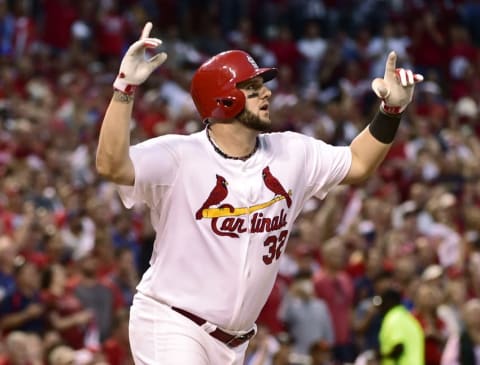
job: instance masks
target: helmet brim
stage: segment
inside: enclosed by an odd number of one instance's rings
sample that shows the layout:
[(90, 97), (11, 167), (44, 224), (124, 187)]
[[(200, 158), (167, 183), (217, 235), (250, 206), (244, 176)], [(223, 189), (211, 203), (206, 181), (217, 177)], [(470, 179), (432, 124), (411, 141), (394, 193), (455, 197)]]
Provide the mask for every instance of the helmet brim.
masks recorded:
[(238, 81), (237, 84), (250, 80), (257, 77), (262, 77), (263, 81), (267, 82), (273, 79), (277, 76), (278, 72), (279, 71), (275, 68), (258, 68), (252, 75), (244, 80)]
[(277, 76), (278, 72), (279, 71), (275, 68), (260, 68), (256, 73), (257, 75), (255, 76), (261, 76), (264, 82), (267, 82), (273, 79)]

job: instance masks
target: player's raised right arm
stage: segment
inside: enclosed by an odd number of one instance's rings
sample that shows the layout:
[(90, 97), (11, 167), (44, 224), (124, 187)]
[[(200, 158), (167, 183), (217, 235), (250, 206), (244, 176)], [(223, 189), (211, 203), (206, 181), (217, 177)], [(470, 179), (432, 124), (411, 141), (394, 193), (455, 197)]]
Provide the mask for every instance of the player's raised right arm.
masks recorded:
[(162, 52), (148, 59), (145, 58), (145, 48), (157, 48), (162, 42), (158, 39), (149, 37), (152, 25), (149, 21), (143, 29), (140, 39), (130, 46), (121, 63), (119, 74), (114, 83), (114, 93), (106, 112), (101, 127), (96, 157), (96, 168), (98, 173), (109, 180), (119, 184), (128, 185), (133, 185), (135, 180), (135, 173), (132, 162), (129, 156), (130, 136), (130, 121), (132, 113), (135, 88), (146, 80), (150, 74), (166, 60), (167, 55)]

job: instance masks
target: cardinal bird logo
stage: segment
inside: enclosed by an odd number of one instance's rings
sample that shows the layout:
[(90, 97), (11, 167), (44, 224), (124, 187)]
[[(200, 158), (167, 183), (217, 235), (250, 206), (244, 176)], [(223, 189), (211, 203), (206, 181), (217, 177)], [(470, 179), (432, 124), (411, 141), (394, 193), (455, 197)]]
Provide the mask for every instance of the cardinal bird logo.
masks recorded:
[(227, 197), (228, 193), (227, 187), (228, 183), (225, 178), (219, 175), (216, 175), (216, 184), (210, 193), (208, 197), (201, 207), (196, 213), (196, 219), (198, 220), (202, 219), (202, 211), (208, 208), (213, 205), (217, 205), (221, 202)]
[(278, 180), (277, 178), (272, 175), (268, 166), (262, 170), (262, 175), (264, 182), (268, 189), (272, 191), (275, 195), (283, 196), (285, 199), (288, 207), (290, 208), (292, 201), (290, 196)]

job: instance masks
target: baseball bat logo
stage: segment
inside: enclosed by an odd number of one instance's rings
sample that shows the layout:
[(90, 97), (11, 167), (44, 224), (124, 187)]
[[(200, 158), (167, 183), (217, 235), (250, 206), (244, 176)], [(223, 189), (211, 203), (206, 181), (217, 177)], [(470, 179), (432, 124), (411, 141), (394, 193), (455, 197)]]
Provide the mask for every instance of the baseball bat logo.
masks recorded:
[[(223, 176), (216, 174), (216, 183), (209, 195), (202, 205), (195, 214), (196, 221), (204, 218), (211, 219), (211, 228), (214, 233), (221, 236), (228, 236), (234, 238), (238, 238), (240, 233), (245, 233), (249, 229), (250, 233), (270, 232), (280, 229), (287, 224), (287, 213), (282, 208), (281, 213), (273, 217), (265, 217), (263, 213), (259, 211), (279, 202), (285, 199), (288, 209), (292, 204), (292, 190), (287, 192), (277, 178), (273, 176), (268, 166), (262, 170), (262, 178), (265, 185), (274, 194), (273, 198), (265, 202), (251, 206), (245, 207), (234, 207), (230, 204), (226, 203), (221, 203), (228, 197), (228, 182)], [(251, 221), (247, 222), (243, 216), (252, 215)]]

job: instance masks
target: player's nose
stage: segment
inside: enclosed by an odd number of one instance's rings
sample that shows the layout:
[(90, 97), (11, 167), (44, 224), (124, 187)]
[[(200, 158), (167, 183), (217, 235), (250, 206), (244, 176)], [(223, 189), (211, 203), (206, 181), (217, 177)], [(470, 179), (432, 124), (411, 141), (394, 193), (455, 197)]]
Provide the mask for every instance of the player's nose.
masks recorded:
[(263, 85), (262, 87), (262, 91), (261, 92), (262, 98), (267, 99), (271, 97), (272, 93), (271, 91), (267, 86)]

